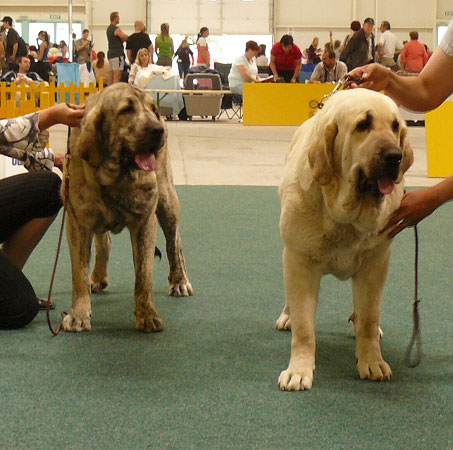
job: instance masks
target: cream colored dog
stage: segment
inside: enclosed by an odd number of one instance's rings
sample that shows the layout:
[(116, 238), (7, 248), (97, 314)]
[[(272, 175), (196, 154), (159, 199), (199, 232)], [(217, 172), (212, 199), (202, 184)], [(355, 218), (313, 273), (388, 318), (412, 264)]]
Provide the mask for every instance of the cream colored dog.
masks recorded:
[[(151, 97), (139, 89), (124, 83), (118, 83), (88, 98), (85, 115), (80, 130), (74, 128), (71, 138), (71, 158), (64, 170), (63, 197), (67, 212), (67, 233), (72, 265), (73, 294), (71, 311), (63, 320), (63, 328), (67, 331), (91, 330), (91, 292), (98, 292), (108, 285), (108, 265), (111, 241), (109, 232), (118, 233), (126, 226), (129, 230), (132, 244), (135, 273), (135, 306), (136, 328), (145, 331), (162, 331), (165, 325), (154, 305), (152, 291), (152, 273), (157, 223), (156, 215), (165, 234), (167, 254), (170, 265), (170, 295), (179, 296), (192, 295), (193, 291), (187, 276), (179, 230), (179, 201), (173, 185), (172, 174), (166, 142), (166, 128)], [(89, 274), (90, 250), (94, 234), (96, 247), (96, 258), (91, 278)], [(65, 191), (65, 183), (69, 179), (69, 195)]]
[(413, 155), (407, 137), (407, 128), (395, 103), (384, 95), (363, 89), (338, 92), (328, 100), (323, 109), (299, 128), (291, 143), (280, 188), (281, 208), (280, 231), (284, 243), (283, 260), (286, 295), (286, 304), (276, 324), (279, 330), (292, 329), (291, 357), (288, 369), (281, 373), (278, 382), (281, 390), (311, 390), (315, 365), (315, 316), (321, 277), (331, 273), (341, 280), (352, 278), (354, 311), (351, 317), (355, 328), (357, 365), (361, 379), (386, 380), (391, 379), (391, 368), (382, 358), (379, 339), (379, 321), (382, 293), (387, 273), (391, 250), (391, 239), (378, 233), (385, 225), (391, 213), (397, 209), (403, 195), (403, 175), (413, 162)]

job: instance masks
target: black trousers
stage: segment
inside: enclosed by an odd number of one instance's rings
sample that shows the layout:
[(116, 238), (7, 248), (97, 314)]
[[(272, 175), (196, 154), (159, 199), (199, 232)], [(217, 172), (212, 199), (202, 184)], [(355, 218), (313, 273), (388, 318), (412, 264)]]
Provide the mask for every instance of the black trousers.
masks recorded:
[[(31, 172), (6, 178), (0, 180), (0, 243), (4, 242), (20, 228), (34, 218), (43, 218), (52, 216), (58, 212), (62, 205), (60, 193), (61, 179), (55, 173), (44, 172)], [(20, 328), (31, 322), (38, 312), (38, 304), (34, 290), (27, 278), (9, 259), (0, 249), (0, 329), (9, 329)]]
[[(285, 80), (285, 83), (290, 83), (295, 71), (277, 70), (278, 75)], [(297, 80), (296, 81), (297, 83)]]

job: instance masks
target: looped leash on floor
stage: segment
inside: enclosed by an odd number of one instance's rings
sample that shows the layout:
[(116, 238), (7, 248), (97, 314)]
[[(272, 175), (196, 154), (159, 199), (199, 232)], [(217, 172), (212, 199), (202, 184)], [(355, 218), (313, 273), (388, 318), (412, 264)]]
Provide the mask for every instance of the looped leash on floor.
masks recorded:
[[(405, 354), (404, 362), (407, 367), (413, 368), (419, 365), (422, 359), (422, 345), (421, 341), (420, 316), (418, 307), (420, 300), (418, 297), (418, 259), (419, 247), (417, 226), (414, 226), (415, 242), (415, 271), (414, 284), (415, 282), (414, 291), (413, 316), (413, 333)], [(415, 356), (413, 360), (411, 359), (414, 348), (415, 348)]]

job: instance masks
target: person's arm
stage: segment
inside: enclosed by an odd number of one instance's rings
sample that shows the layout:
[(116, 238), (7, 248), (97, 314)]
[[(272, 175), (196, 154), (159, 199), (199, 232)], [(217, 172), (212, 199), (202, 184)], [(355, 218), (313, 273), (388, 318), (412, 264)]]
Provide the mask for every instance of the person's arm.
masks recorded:
[(309, 83), (319, 84), (321, 83), (320, 78), (321, 71), (319, 63), (318, 65), (316, 65), (309, 80)]
[(274, 77), (274, 81), (276, 81), (279, 77), (276, 67), (276, 58), (275, 56), (271, 54), (271, 61), (269, 65), (270, 68)]
[(120, 38), (122, 40), (120, 41), (126, 42), (128, 38), (128, 36), (129, 35), (125, 34), (119, 27), (115, 30), (114, 35)]
[(89, 43), (87, 40), (85, 43), (81, 43), (83, 41), (76, 41), (80, 43), (80, 45), (79, 44), (76, 46), (76, 50), (79, 52), (89, 44)]
[(134, 61), (132, 61), (132, 50), (128, 49), (127, 50), (127, 57), (130, 65), (132, 65)]
[(154, 63), (154, 49), (152, 44), (151, 42), (148, 48), (150, 55), (150, 61), (153, 65)]
[(291, 83), (296, 83), (299, 74), (302, 66), (302, 61), (303, 60), (299, 59), (295, 61), (296, 65), (293, 77), (291, 79)]
[(171, 48), (171, 54), (174, 54), (174, 47), (173, 40), (170, 36)]
[(158, 47), (157, 35), (155, 39), (155, 44), (154, 48), (157, 56), (158, 56), (158, 52), (159, 46)]
[(40, 111), (38, 112), (39, 116), (38, 123), (39, 131), (42, 131), (56, 124), (63, 124), (72, 127), (79, 127), (85, 112), (85, 105), (75, 105), (62, 103)]
[(448, 201), (453, 200), (453, 175), (437, 185), (427, 188), (414, 190), (405, 194), (401, 202), (400, 206), (391, 217), (387, 224), (380, 232), (381, 234), (390, 229), (391, 230), (387, 237), (392, 238), (406, 227), (414, 226), (423, 219), (431, 214), (437, 208)]
[(406, 44), (403, 48), (403, 49), (400, 54), (400, 62), (403, 66), (406, 60), (406, 55), (407, 49)]
[(12, 53), (10, 57), (10, 61), (15, 61), (16, 55), (18, 48), (18, 43), (16, 42), (13, 46)]
[(192, 67), (194, 64), (194, 57), (193, 53), (189, 48), (189, 52), (192, 63)]
[(383, 90), (399, 104), (413, 111), (427, 111), (438, 107), (453, 91), (453, 57), (448, 55), (439, 47), (434, 53), (422, 71), (418, 76), (404, 77), (398, 75), (382, 65), (375, 64), (359, 67), (348, 73), (358, 82), (350, 84), (352, 88), (361, 87), (371, 89), (377, 91)]
[(243, 79), (248, 82), (255, 82), (256, 80), (256, 78), (252, 77), (249, 72), (246, 66), (244, 65), (238, 65), (237, 67), (240, 74)]
[(136, 75), (138, 70), (138, 65), (135, 63), (134, 63), (131, 68), (131, 69), (129, 73), (128, 83), (130, 84), (134, 84)]

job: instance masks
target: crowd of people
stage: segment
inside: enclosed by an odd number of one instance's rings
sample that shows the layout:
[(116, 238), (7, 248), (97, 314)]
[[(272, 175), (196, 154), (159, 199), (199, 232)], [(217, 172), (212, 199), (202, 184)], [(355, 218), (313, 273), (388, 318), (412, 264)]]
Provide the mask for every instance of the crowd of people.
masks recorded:
[[(273, 80), (290, 83), (304, 82), (319, 83), (337, 82), (347, 71), (363, 65), (375, 62), (396, 71), (404, 71), (410, 74), (419, 73), (427, 63), (430, 53), (425, 45), (418, 41), (418, 31), (410, 31), (409, 40), (402, 43), (392, 31), (389, 21), (382, 21), (379, 28), (381, 36), (377, 42), (374, 31), (375, 21), (369, 17), (361, 23), (355, 20), (350, 25), (351, 30), (343, 40), (333, 40), (333, 33), (329, 32), (330, 39), (321, 50), (318, 37), (314, 37), (308, 47), (303, 50), (294, 42), (294, 37), (288, 34), (283, 36), (273, 45), (268, 58), (265, 45), (250, 41), (245, 43), (245, 54), (239, 54), (232, 64), (230, 76), (234, 90), (242, 93), (242, 84), (248, 82), (260, 82), (262, 78), (257, 72), (273, 75)], [(120, 27), (120, 13), (116, 11), (110, 14), (110, 22), (106, 31), (108, 46), (107, 52), (96, 52), (88, 29), (83, 30), (81, 38), (73, 42), (73, 60), (81, 65), (86, 65), (88, 73), (92, 71), (96, 79), (103, 77), (105, 86), (121, 81), (134, 82), (138, 71), (152, 64), (170, 68), (176, 59), (180, 78), (184, 79), (193, 66), (201, 70), (214, 68), (208, 42), (209, 27), (201, 27), (196, 40), (192, 42), (187, 36), (176, 50), (170, 32), (170, 26), (167, 22), (160, 25), (160, 32), (152, 43), (143, 21), (135, 20), (134, 33), (128, 35)], [(37, 46), (28, 46), (13, 27), (13, 19), (5, 15), (0, 35), (0, 67), (2, 71), (2, 81), (25, 83), (48, 81), (52, 62), (69, 62), (69, 50), (65, 40), (53, 45), (48, 34), (44, 29), (38, 33)], [(29, 58), (30, 62), (26, 77), (24, 73), (25, 63), (21, 57)], [(147, 50), (141, 53), (141, 61), (137, 58), (139, 50)], [(190, 46), (196, 47), (196, 56)]]

